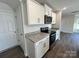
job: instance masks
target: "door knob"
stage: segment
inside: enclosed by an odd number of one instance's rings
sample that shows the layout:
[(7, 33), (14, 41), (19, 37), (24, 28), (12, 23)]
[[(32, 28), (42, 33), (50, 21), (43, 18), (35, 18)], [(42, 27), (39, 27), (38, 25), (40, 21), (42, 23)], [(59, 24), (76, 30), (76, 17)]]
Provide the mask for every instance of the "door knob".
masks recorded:
[(16, 31), (13, 32), (16, 33)]
[(20, 35), (22, 36), (24, 34), (21, 33)]

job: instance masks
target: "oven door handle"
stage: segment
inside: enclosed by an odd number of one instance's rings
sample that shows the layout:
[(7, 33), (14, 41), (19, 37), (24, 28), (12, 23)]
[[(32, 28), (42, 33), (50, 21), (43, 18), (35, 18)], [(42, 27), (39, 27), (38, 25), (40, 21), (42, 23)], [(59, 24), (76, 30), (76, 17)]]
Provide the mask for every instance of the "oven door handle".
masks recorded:
[(57, 34), (52, 34), (49, 36), (53, 36)]

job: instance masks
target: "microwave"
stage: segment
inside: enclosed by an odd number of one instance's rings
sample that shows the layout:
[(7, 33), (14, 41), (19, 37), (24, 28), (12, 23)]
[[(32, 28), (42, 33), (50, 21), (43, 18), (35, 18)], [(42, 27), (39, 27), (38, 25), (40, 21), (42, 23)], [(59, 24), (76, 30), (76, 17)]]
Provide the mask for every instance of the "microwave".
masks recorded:
[(44, 15), (44, 24), (51, 24), (52, 22), (52, 17), (50, 16)]

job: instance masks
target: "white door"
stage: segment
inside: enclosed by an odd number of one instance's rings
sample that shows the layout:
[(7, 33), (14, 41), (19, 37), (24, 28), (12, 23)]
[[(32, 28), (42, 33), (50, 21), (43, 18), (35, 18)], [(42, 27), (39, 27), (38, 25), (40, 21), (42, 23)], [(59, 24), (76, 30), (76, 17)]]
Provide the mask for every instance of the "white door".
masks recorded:
[(15, 22), (15, 18), (13, 13), (12, 12), (4, 11), (0, 11), (0, 51), (2, 51), (3, 50), (11, 47), (17, 45), (16, 33)]

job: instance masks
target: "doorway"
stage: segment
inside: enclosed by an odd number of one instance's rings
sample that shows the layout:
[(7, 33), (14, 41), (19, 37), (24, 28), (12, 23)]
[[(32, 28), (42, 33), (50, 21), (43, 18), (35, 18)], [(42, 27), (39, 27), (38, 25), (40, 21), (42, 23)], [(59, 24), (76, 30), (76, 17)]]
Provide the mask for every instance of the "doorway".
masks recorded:
[(76, 16), (75, 14), (74, 26), (74, 30), (72, 30), (76, 33), (79, 33), (79, 14), (77, 14)]

